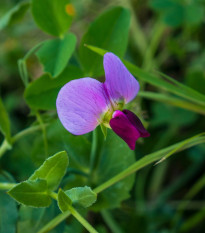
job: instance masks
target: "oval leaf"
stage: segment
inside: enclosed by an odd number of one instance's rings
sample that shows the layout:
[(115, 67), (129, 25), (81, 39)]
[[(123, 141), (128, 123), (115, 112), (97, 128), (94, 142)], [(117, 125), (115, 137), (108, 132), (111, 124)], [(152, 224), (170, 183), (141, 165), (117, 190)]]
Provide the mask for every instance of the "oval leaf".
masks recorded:
[(121, 7), (116, 7), (99, 16), (96, 20), (92, 23), (87, 32), (83, 37), (80, 48), (80, 58), (83, 65), (87, 73), (91, 76), (93, 75), (98, 76), (103, 74), (103, 66), (102, 57), (94, 53), (84, 46), (85, 44), (89, 44), (106, 49), (114, 53), (120, 57), (122, 57), (126, 50), (128, 40), (128, 36), (130, 20), (130, 13), (128, 10)]
[(72, 205), (72, 201), (71, 200), (65, 193), (62, 189), (59, 189), (58, 196), (57, 200), (59, 208), (62, 212), (64, 212), (70, 209), (69, 207)]
[(55, 190), (59, 185), (61, 181), (61, 180), (65, 174), (68, 164), (69, 163), (67, 153), (64, 151), (56, 154), (46, 160), (39, 169), (37, 169), (34, 173), (29, 179), (31, 181), (38, 179), (43, 179), (47, 181), (48, 189), (51, 190)]
[(51, 203), (51, 199), (49, 195), (48, 194), (47, 184), (46, 180), (43, 180), (39, 179), (35, 181), (28, 180), (18, 184), (15, 186), (10, 190), (9, 190), (8, 194), (18, 202), (25, 205), (35, 207), (46, 207), (50, 205)]
[(61, 74), (58, 78), (54, 79), (51, 79), (49, 75), (45, 74), (33, 82), (29, 84), (25, 91), (24, 96), (28, 105), (32, 108), (37, 109), (47, 110), (56, 109), (56, 99), (59, 91), (61, 87), (72, 79), (79, 78), (83, 76), (82, 72), (78, 67), (72, 66), (68, 66)]
[(57, 76), (63, 71), (67, 64), (70, 58), (74, 51), (76, 43), (76, 39), (75, 35), (70, 33), (66, 35), (63, 39), (59, 39), (49, 40), (43, 43), (41, 47), (36, 53), (37, 56), (44, 67), (44, 71), (50, 73), (52, 77), (56, 77)]
[(97, 194), (91, 190), (91, 188), (87, 186), (83, 187), (76, 187), (69, 190), (65, 191), (66, 195), (72, 200), (72, 204), (80, 206), (86, 208), (90, 206), (94, 203), (96, 202), (97, 198)]
[(72, 19), (72, 15), (67, 9), (70, 4), (68, 0), (32, 0), (32, 13), (35, 21), (40, 28), (44, 31), (52, 35), (57, 36), (63, 36), (63, 35), (69, 28), (71, 24)]

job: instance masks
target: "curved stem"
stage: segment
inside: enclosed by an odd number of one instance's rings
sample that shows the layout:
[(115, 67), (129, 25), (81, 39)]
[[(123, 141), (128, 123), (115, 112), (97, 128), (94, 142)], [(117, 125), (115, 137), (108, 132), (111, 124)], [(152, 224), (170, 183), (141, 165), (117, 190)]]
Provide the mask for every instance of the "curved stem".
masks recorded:
[[(14, 135), (12, 139), (12, 143), (14, 143), (23, 137), (34, 132), (42, 129), (41, 125), (36, 125), (38, 126), (33, 126), (23, 130), (15, 135)], [(45, 126), (48, 126), (48, 124), (45, 124)]]
[[(39, 125), (37, 126), (33, 126), (23, 130), (12, 137), (11, 141), (12, 145), (17, 141), (23, 137), (30, 134), (34, 132), (42, 129), (43, 128)], [(11, 145), (5, 140), (7, 139), (5, 139), (2, 144), (0, 148), (0, 158), (2, 157), (7, 150), (11, 149)], [(49, 124), (44, 124), (44, 126), (46, 126)]]
[(95, 165), (97, 145), (98, 136), (97, 135), (97, 130), (96, 128), (93, 132), (92, 145), (90, 159), (90, 173), (89, 177), (90, 181), (93, 175), (93, 172)]
[(70, 211), (67, 211), (58, 215), (53, 219), (41, 229), (36, 233), (45, 233), (50, 231), (51, 230), (64, 220), (71, 215)]
[(143, 157), (143, 158), (133, 164), (126, 169), (107, 181), (94, 189), (93, 191), (97, 193), (99, 193), (128, 176), (139, 170), (144, 167), (156, 161), (158, 161), (155, 165), (177, 152), (190, 147), (194, 145), (196, 145), (200, 143), (205, 142), (205, 136), (201, 136), (204, 134), (200, 134), (193, 137), (168, 147)]
[(91, 233), (98, 233), (83, 217), (71, 206), (70, 205), (69, 209), (71, 213), (84, 227)]
[(6, 151), (10, 149), (11, 149), (11, 145), (8, 143), (6, 139), (5, 139), (2, 144), (0, 148), (0, 159)]
[(41, 127), (43, 135), (43, 139), (44, 143), (45, 153), (46, 157), (48, 157), (48, 146), (47, 137), (46, 128), (44, 123), (41, 117), (41, 116), (37, 110), (36, 115), (36, 117)]

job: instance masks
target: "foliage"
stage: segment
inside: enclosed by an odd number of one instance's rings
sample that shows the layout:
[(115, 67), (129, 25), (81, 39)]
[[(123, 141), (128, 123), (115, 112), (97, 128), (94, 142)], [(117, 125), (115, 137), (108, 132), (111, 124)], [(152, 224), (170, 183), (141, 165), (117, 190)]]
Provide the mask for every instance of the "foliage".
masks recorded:
[[(203, 205), (205, 136), (204, 132), (205, 98), (205, 82), (204, 63), (205, 59), (204, 26), (204, 0), (189, 0), (110, 1), (38, 0), (24, 1), (2, 0), (0, 10), (0, 28), (1, 32), (0, 47), (0, 160), (0, 233), (43, 232), (59, 233), (74, 232), (112, 232), (116, 233), (129, 232), (151, 233), (178, 232), (204, 232), (204, 220), (205, 213)], [(108, 50), (119, 56), (128, 69), (140, 83), (140, 92), (134, 101), (127, 106), (138, 115), (152, 137), (138, 140), (135, 152), (131, 151), (126, 144), (112, 130), (98, 127), (93, 133), (78, 136), (74, 136), (64, 129), (57, 117), (56, 110), (56, 98), (61, 87), (70, 81), (84, 77), (91, 77), (104, 81), (103, 56)]]

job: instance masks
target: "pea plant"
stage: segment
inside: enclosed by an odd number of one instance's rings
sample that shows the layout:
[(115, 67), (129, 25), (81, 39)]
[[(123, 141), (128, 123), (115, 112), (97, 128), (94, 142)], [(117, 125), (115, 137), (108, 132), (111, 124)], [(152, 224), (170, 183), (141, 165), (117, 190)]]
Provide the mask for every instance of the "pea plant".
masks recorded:
[[(205, 146), (204, 117), (205, 113), (204, 42), (200, 40), (200, 27), (204, 18), (204, 1), (152, 0), (135, 5), (134, 1), (98, 1), (40, 0), (15, 2), (0, 18), (0, 29), (5, 39), (4, 49), (0, 58), (6, 68), (1, 75), (6, 77), (0, 81), (0, 140), (2, 140), (0, 147), (0, 233), (28, 232), (39, 233), (51, 232), (55, 233), (78, 232), (142, 232), (148, 233), (161, 232), (192, 232), (193, 228), (199, 232), (203, 232), (202, 222), (205, 215), (204, 207), (201, 206), (187, 217), (186, 210), (195, 196), (199, 195), (205, 184), (203, 170)], [(20, 45), (21, 50), (17, 55), (9, 53)], [(6, 53), (11, 55), (11, 61), (5, 59)], [(6, 9), (7, 3), (3, 0), (2, 7)], [(179, 199), (178, 203), (170, 202), (175, 198)], [(189, 186), (186, 190), (182, 189), (184, 184)], [(16, 78), (16, 82), (11, 80), (12, 75)], [(182, 176), (178, 173), (183, 169)], [(187, 55), (191, 54), (188, 60)]]

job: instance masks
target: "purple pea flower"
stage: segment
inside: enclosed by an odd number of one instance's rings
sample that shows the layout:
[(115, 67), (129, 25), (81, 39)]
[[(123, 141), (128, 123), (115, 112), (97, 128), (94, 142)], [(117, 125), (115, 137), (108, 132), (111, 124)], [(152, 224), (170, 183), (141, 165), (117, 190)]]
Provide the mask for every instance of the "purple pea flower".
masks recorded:
[(132, 112), (128, 110), (122, 110), (125, 104), (135, 98), (139, 90), (139, 84), (138, 82), (127, 69), (118, 57), (112, 53), (105, 53), (103, 62), (106, 80), (102, 83), (94, 79), (88, 77), (70, 81), (62, 87), (58, 95), (56, 103), (58, 116), (64, 127), (70, 132), (75, 135), (81, 135), (93, 131), (97, 126), (101, 124), (111, 129), (127, 143), (131, 150), (134, 150), (136, 141), (140, 137), (149, 137), (150, 135), (146, 130), (137, 116)]

